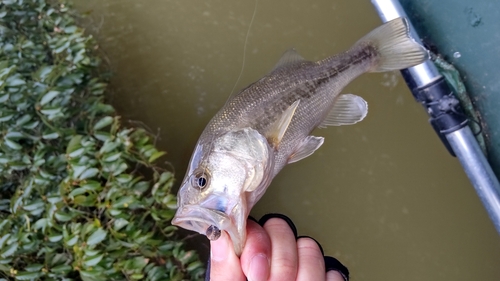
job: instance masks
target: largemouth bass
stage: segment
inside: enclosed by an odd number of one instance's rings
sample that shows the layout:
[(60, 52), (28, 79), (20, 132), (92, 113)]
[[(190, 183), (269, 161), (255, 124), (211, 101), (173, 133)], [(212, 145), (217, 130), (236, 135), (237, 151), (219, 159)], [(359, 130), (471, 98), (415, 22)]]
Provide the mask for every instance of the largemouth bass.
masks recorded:
[(421, 63), (429, 57), (427, 51), (409, 37), (407, 20), (398, 18), (377, 28), (365, 36), (346, 52), (316, 62), (306, 61), (293, 50), (285, 53), (276, 66), (274, 70), (229, 99), (208, 124), (199, 138), (178, 194), (178, 208), (172, 224), (204, 234), (211, 240), (217, 239), (222, 231), (226, 231), (232, 240), (236, 254), (240, 255), (246, 240), (246, 221), (251, 209), (262, 196), (275, 176), (285, 165), (304, 159), (318, 149), (323, 144), (324, 138), (310, 135), (311, 131), (317, 127), (347, 125), (361, 121), (367, 114), (367, 103), (360, 97), (350, 94), (340, 94), (341, 90), (352, 80), (363, 73), (389, 71), (407, 68)]

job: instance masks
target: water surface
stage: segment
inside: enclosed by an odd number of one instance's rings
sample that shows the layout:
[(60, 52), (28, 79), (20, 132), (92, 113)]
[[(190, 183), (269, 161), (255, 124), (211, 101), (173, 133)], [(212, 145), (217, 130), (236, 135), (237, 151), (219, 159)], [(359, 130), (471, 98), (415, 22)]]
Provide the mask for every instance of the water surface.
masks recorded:
[[(280, 212), (292, 217), (301, 235), (309, 235), (321, 242), (327, 254), (336, 256), (350, 268), (353, 280), (500, 280), (500, 239), (457, 160), (449, 155), (429, 125), (423, 108), (413, 100), (398, 72), (382, 74), (366, 74), (355, 81), (344, 90), (362, 96), (369, 102), (369, 115), (358, 125), (317, 130), (313, 134), (326, 137), (325, 144), (311, 157), (286, 167), (272, 183), (269, 190), (251, 213), (257, 217), (269, 212)], [(168, 152), (166, 159), (176, 168), (177, 182), (181, 181), (196, 141), (207, 122), (224, 103), (236, 82), (242, 67), (244, 44), (255, 5), (254, 1), (189, 0), (181, 1), (153, 0), (146, 1), (112, 0), (76, 1), (82, 11), (92, 11), (88, 31), (95, 35), (114, 75), (112, 80), (110, 100), (124, 118), (143, 125), (159, 135), (158, 146)], [(248, 38), (243, 74), (236, 88), (240, 89), (270, 71), (283, 52), (294, 46), (305, 59), (317, 60), (344, 50), (381, 22), (368, 0), (266, 1), (260, 0)], [(206, 256), (207, 244), (203, 238), (204, 244), (198, 246)]]

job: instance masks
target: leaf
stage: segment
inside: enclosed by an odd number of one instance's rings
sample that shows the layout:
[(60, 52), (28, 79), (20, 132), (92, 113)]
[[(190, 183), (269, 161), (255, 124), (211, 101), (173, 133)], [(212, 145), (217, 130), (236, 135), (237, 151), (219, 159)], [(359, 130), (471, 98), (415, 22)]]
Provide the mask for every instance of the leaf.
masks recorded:
[(87, 190), (83, 188), (76, 188), (72, 190), (68, 195), (68, 196), (73, 198), (79, 195), (85, 194), (88, 190)]
[(23, 79), (18, 76), (13, 76), (11, 80), (11, 78), (7, 79), (7, 86), (12, 87), (14, 87), (26, 84), (26, 83)]
[(0, 157), (0, 164), (6, 164), (10, 162), (11, 160), (11, 158), (4, 156), (2, 157)]
[(159, 184), (162, 184), (169, 180), (173, 178), (173, 176), (172, 172), (170, 172), (166, 171), (168, 172), (163, 172), (161, 175), (159, 180), (158, 181)]
[(104, 154), (109, 152), (113, 150), (118, 147), (119, 143), (109, 141), (104, 144), (99, 151), (100, 154)]
[(112, 207), (117, 208), (126, 208), (136, 200), (131, 196), (124, 196), (116, 200), (112, 205)]
[(140, 273), (137, 273), (133, 274), (130, 276), (131, 280), (142, 280), (144, 278), (144, 274)]
[(73, 26), (69, 26), (64, 28), (64, 32), (69, 33), (73, 33), (78, 30), (77, 26), (71, 25)]
[(75, 158), (80, 156), (85, 152), (85, 148), (81, 147), (82, 148), (78, 148), (67, 155), (71, 158)]
[(87, 166), (72, 165), (74, 166), (72, 166), (73, 172), (73, 177), (75, 178), (79, 178), (79, 177), (87, 168)]
[(117, 176), (116, 179), (119, 183), (124, 184), (129, 183), (133, 178), (133, 176), (129, 174), (121, 174)]
[(81, 180), (94, 177), (95, 176), (99, 173), (99, 170), (96, 168), (90, 168), (86, 170), (79, 176), (80, 181)]
[(59, 133), (55, 132), (53, 132), (46, 134), (42, 135), (42, 138), (45, 139), (57, 139), (59, 137)]
[(52, 235), (48, 237), (49, 241), (54, 243), (62, 240), (63, 236), (60, 234), (55, 234), (57, 235)]
[(160, 157), (166, 154), (166, 152), (162, 151), (157, 151), (151, 155), (148, 160), (148, 162), (152, 163), (154, 161)]
[(103, 241), (106, 237), (107, 233), (104, 229), (100, 228), (97, 229), (97, 230), (88, 237), (87, 242), (88, 245), (94, 245), (99, 243)]
[(66, 222), (71, 220), (77, 215), (75, 214), (69, 214), (65, 212), (61, 211), (59, 211), (54, 214), (54, 215), (56, 219), (60, 222)]
[(100, 255), (88, 257), (85, 257), (84, 260), (84, 265), (88, 267), (91, 267), (96, 265), (101, 261), (104, 256), (104, 254), (102, 254)]
[(75, 235), (76, 236), (74, 236), (65, 242), (67, 246), (71, 247), (72, 246), (76, 244), (78, 240), (79, 237)]
[(178, 229), (177, 227), (173, 225), (168, 225), (170, 226), (165, 227), (163, 230), (164, 233), (168, 236), (173, 235)]
[(10, 114), (0, 117), (0, 122), (4, 122), (8, 121), (14, 117), (14, 114)]
[(41, 98), (40, 103), (40, 105), (43, 106), (50, 102), (52, 100), (61, 93), (60, 91), (52, 90), (48, 92)]
[(10, 95), (7, 93), (0, 96), (0, 103), (4, 103), (5, 102), (9, 99)]
[(47, 202), (49, 202), (51, 204), (58, 204), (56, 203), (60, 202), (64, 200), (58, 195), (50, 195), (52, 196), (47, 196)]
[(170, 209), (175, 210), (177, 209), (177, 202), (169, 202), (171, 203), (167, 203), (166, 206), (166, 207)]
[(126, 163), (123, 162), (113, 171), (113, 175), (116, 176), (124, 172), (128, 167)]
[(73, 201), (74, 204), (82, 206), (86, 206), (91, 207), (95, 206), (97, 196), (94, 194), (89, 194), (88, 196), (80, 195), (76, 196)]
[(81, 135), (74, 135), (69, 142), (67, 147), (66, 149), (66, 153), (69, 154), (74, 151), (80, 148), (81, 146), (81, 141), (83, 136)]
[(44, 108), (40, 110), (40, 112), (46, 115), (54, 115), (61, 112), (62, 110), (62, 108), (60, 107), (46, 107), (48, 108)]
[(21, 150), (22, 148), (22, 146), (16, 142), (6, 138), (5, 137), (4, 142), (9, 148), (10, 148), (14, 150)]
[(39, 125), (37, 124), (41, 123), (38, 121), (35, 121), (27, 123), (22, 126), (23, 128), (32, 130), (33, 129)]
[[(1, 237), (0, 238), (0, 249), (3, 249), (4, 244), (8, 239), (11, 235), (12, 234), (8, 233), (6, 234)], [(7, 220), (4, 220), (4, 222), (7, 222)]]
[(5, 138), (16, 139), (20, 139), (24, 137), (24, 136), (21, 132), (12, 131), (8, 132), (5, 136)]
[(28, 205), (23, 206), (23, 210), (24, 209), (28, 211), (32, 211), (38, 209), (40, 209), (44, 207), (44, 202), (40, 200), (32, 203)]
[(103, 118), (96, 123), (93, 128), (94, 128), (95, 132), (96, 131), (112, 124), (113, 120), (114, 120), (113, 117), (107, 116)]
[(32, 280), (40, 277), (44, 274), (41, 272), (19, 272), (15, 275), (17, 281), (18, 280)]
[(33, 272), (41, 270), (43, 268), (43, 264), (39, 264), (35, 263), (36, 264), (31, 264), (26, 266), (25, 269), (26, 271)]
[(31, 114), (26, 114), (20, 117), (16, 120), (16, 126), (21, 126), (25, 124), (30, 121), (33, 117)]
[(107, 132), (99, 131), (95, 131), (94, 133), (94, 137), (99, 140), (103, 142), (105, 142), (111, 139), (111, 134)]
[(121, 157), (121, 152), (118, 152), (113, 154), (107, 155), (105, 155), (103, 161), (106, 162), (113, 162), (115, 161)]
[(37, 230), (41, 228), (45, 229), (49, 222), (47, 218), (43, 218), (39, 219), (33, 226), (33, 229)]
[(38, 71), (35, 74), (34, 78), (42, 82), (48, 77), (53, 70), (54, 68), (55, 67), (51, 65), (49, 66), (44, 66), (40, 67)]
[(87, 248), (86, 250), (85, 248), (85, 252), (84, 250), (86, 256), (88, 257), (93, 256), (95, 256), (100, 253), (100, 250), (92, 250)]
[(4, 248), (3, 251), (0, 255), (3, 258), (9, 257), (17, 251), (19, 245), (18, 242), (15, 242)]
[(149, 263), (149, 259), (142, 256), (138, 256), (131, 259), (126, 262), (125, 269), (132, 269), (135, 271), (142, 271), (143, 268)]
[(190, 263), (187, 268), (188, 273), (189, 272), (194, 270), (198, 268), (202, 268), (203, 266), (203, 265), (200, 261), (196, 261), (191, 263)]
[(118, 231), (129, 223), (126, 219), (120, 218), (119, 218), (114, 221), (114, 225), (113, 227), (115, 231)]
[(97, 270), (81, 270), (79, 271), (81, 279), (84, 281), (95, 281), (106, 280), (106, 277), (102, 275), (102, 272)]

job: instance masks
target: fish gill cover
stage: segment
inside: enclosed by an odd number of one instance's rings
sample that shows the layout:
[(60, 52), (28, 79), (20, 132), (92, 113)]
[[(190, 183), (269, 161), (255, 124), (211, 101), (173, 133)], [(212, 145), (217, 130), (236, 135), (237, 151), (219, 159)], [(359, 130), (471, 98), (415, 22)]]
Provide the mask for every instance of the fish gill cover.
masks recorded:
[(76, 13), (63, 1), (25, 0), (2, 0), (0, 4), (0, 257), (0, 280), (200, 280), (205, 271), (195, 252), (185, 250), (184, 245), (176, 235), (176, 227), (170, 224), (176, 205), (176, 198), (169, 192), (173, 182), (173, 173), (154, 164), (164, 153), (154, 148), (152, 136), (142, 129), (124, 127), (111, 106), (103, 102), (106, 82), (98, 72), (100, 61), (94, 52), (98, 45), (75, 22)]

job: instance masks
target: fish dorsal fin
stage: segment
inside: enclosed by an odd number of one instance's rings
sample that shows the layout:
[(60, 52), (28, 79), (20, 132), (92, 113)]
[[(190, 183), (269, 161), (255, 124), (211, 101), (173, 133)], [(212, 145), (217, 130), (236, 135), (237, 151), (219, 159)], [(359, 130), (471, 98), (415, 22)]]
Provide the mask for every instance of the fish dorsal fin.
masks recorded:
[(298, 144), (293, 153), (289, 158), (288, 160), (288, 164), (296, 162), (301, 160), (311, 155), (323, 144), (325, 138), (321, 137), (311, 136), (307, 136), (302, 142)]
[(318, 127), (334, 126), (351, 125), (361, 121), (366, 117), (368, 110), (368, 105), (366, 101), (362, 98), (358, 96), (351, 94), (345, 94), (340, 96), (335, 102), (333, 107), (330, 111), (325, 119)]
[(300, 56), (296, 50), (292, 48), (292, 49), (287, 50), (281, 57), (275, 66), (274, 65), (273, 71), (279, 68), (296, 63), (301, 62), (306, 60), (301, 56)]
[(283, 112), (281, 116), (271, 125), (267, 134), (266, 135), (267, 138), (272, 147), (278, 147), (278, 146), (282, 139), (291, 121), (297, 107), (299, 106), (300, 100), (297, 100)]

